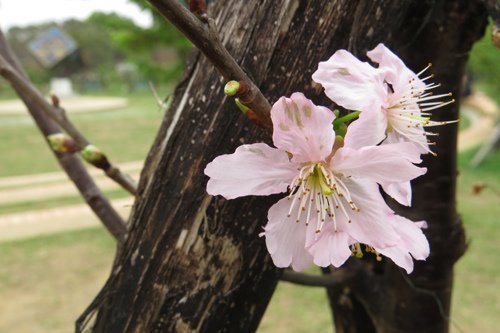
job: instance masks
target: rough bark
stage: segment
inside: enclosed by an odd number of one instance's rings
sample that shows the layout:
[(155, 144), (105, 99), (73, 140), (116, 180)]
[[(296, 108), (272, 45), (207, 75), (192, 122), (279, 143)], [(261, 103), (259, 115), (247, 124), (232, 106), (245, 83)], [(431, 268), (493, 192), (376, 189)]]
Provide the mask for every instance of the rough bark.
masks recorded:
[[(175, 91), (173, 102), (150, 152), (139, 185), (139, 197), (134, 207), (130, 231), (107, 283), (78, 323), (83, 324), (91, 311), (97, 311), (94, 332), (255, 332), (280, 275), (266, 253), (264, 241), (258, 235), (266, 221), (266, 212), (277, 197), (259, 198), (251, 197), (227, 201), (219, 197), (209, 197), (205, 191), (207, 178), (203, 174), (204, 166), (217, 155), (231, 152), (242, 143), (269, 141), (270, 136), (249, 122), (222, 93), (223, 79), (204, 57), (196, 53), (191, 60), (183, 78)], [(418, 69), (425, 62), (437, 60), (439, 79), (445, 83), (453, 82), (454, 91), (472, 38), (459, 45), (457, 39), (475, 35), (479, 23), (471, 19), (472, 29), (468, 36), (461, 28), (454, 34), (432, 36), (426, 33), (427, 18), (437, 6), (452, 6), (451, 15), (457, 12), (452, 2), (425, 2), (425, 8), (419, 8), (420, 1), (351, 1), (248, 0), (232, 2), (218, 1), (208, 10), (217, 21), (222, 40), (231, 53), (270, 101), (300, 90), (317, 103), (327, 105), (331, 104), (311, 82), (311, 76), (319, 61), (327, 59), (338, 48), (347, 48), (360, 55), (380, 42), (386, 42), (397, 51), (408, 56), (420, 42), (434, 45), (443, 37), (452, 37), (452, 41), (430, 50), (423, 49), (405, 58)], [(438, 205), (421, 201), (415, 206), (425, 212), (417, 217), (446, 222), (430, 226), (430, 232), (440, 234), (452, 230), (456, 219), (454, 200), (454, 153), (456, 129), (452, 127), (440, 141), (447, 152), (433, 162), (429, 176), (418, 184), (416, 197), (421, 197), (424, 191), (436, 191), (436, 198), (443, 201)], [(441, 288), (451, 286), (451, 262), (437, 268), (434, 262), (443, 258), (445, 244), (436, 245), (440, 238), (430, 238), (437, 255), (430, 259), (430, 266), (420, 265), (415, 276), (426, 288), (437, 278), (437, 289), (448, 297), (450, 292)], [(408, 317), (407, 305), (415, 299), (424, 299), (424, 307), (430, 302), (395, 277), (401, 274), (392, 267), (386, 269), (387, 278), (400, 282), (396, 287), (406, 290), (405, 303), (379, 314), (400, 321), (407, 319), (410, 326), (418, 318)], [(388, 282), (378, 275), (374, 279), (375, 285), (363, 285), (361, 277), (377, 273), (363, 271), (350, 280), (360, 282), (358, 287), (376, 292)], [(355, 299), (355, 313), (348, 318), (373, 318), (372, 304)], [(382, 318), (374, 323), (369, 322), (358, 329), (344, 332), (359, 332), (383, 322)], [(424, 313), (439, 321), (434, 302), (433, 308)], [(442, 113), (446, 118), (456, 116), (456, 108)], [(465, 11), (464, 18), (469, 18), (472, 11)], [(447, 63), (454, 53), (453, 62)], [(348, 319), (345, 327), (353, 323)]]

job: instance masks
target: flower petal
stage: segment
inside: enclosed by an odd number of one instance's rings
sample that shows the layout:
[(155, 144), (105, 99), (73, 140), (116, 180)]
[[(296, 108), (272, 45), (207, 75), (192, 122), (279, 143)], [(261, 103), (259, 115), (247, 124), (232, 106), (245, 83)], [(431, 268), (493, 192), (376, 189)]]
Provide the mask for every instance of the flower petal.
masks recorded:
[(365, 62), (362, 62), (349, 52), (345, 50), (338, 50), (333, 54), (331, 58), (324, 62), (320, 62), (316, 71), (312, 76), (313, 80), (319, 83), (324, 87), (326, 95), (337, 104), (351, 110), (363, 111), (368, 108), (382, 105), (386, 98), (387, 93), (384, 89), (383, 84), (383, 79), (379, 70)]
[(332, 169), (342, 173), (347, 176), (363, 178), (369, 179), (378, 183), (395, 183), (409, 181), (425, 173), (427, 169), (416, 167), (413, 163), (420, 162), (420, 154), (417, 147), (413, 143), (405, 142), (394, 144), (377, 146), (363, 147), (357, 150), (351, 149), (347, 147), (340, 148), (333, 157), (330, 164)]
[(391, 246), (393, 247), (381, 248), (375, 248), (379, 253), (389, 258), (397, 265), (405, 269), (409, 275), (413, 270), (414, 266), (413, 260), (409, 253), (400, 247), (398, 246)]
[(255, 143), (257, 144), (243, 145), (237, 148), (234, 154), (220, 155), (205, 167), (205, 174), (210, 177), (207, 186), (207, 192), (212, 195), (222, 195), (227, 199), (231, 199), (248, 195), (267, 195), (286, 191), (287, 187), (298, 172), (297, 168), (290, 162), (287, 153), (271, 147), (263, 143)]
[(386, 136), (387, 123), (387, 119), (385, 114), (379, 106), (374, 108), (367, 108), (360, 113), (359, 118), (351, 123), (348, 128), (344, 141), (344, 147), (356, 149), (366, 146), (375, 146), (384, 140)]
[(391, 224), (393, 224), (401, 239), (399, 243), (395, 246), (383, 248), (374, 248), (380, 253), (388, 257), (398, 265), (406, 270), (408, 274), (412, 272), (414, 266), (412, 256), (417, 260), (425, 260), (430, 253), (429, 244), (421, 229), (422, 222), (413, 222), (399, 215), (394, 215)]
[(353, 243), (348, 234), (340, 230), (334, 230), (332, 222), (325, 224), (325, 225), (318, 238), (308, 249), (312, 256), (315, 264), (322, 267), (326, 267), (332, 265), (339, 268), (351, 255), (351, 251), (349, 245)]
[(273, 124), (273, 141), (275, 146), (282, 150), (292, 153), (294, 162), (299, 163), (314, 161), (320, 161), (326, 158), (330, 153), (334, 142), (335, 136), (332, 124), (335, 117), (332, 111), (327, 108), (315, 105), (301, 93), (294, 93), (290, 98), (282, 97), (273, 105), (271, 112), (271, 116)]
[(420, 260), (425, 260), (429, 256), (430, 250), (428, 241), (421, 229), (422, 225), (426, 225), (424, 221), (415, 222), (398, 215), (394, 215), (395, 223), (394, 225), (401, 238), (402, 245), (415, 259)]
[[(296, 223), (294, 219), (288, 217), (290, 202), (287, 198), (284, 198), (270, 208), (268, 215), (268, 222), (264, 229), (264, 233), (266, 240), (266, 245), (274, 263), (278, 267), (287, 267), (291, 265), (294, 270), (299, 271), (303, 270), (312, 264), (313, 260), (312, 256), (305, 250), (305, 244), (306, 232), (308, 228), (304, 223)], [(291, 213), (297, 215), (297, 207)]]
[(384, 73), (384, 80), (391, 84), (395, 94), (402, 91), (409, 91), (410, 84), (415, 89), (422, 89), (425, 85), (417, 76), (414, 72), (407, 67), (402, 60), (383, 44), (379, 43), (372, 51), (367, 52), (368, 57), (373, 61), (379, 64), (378, 70)]
[(348, 178), (343, 178), (342, 180), (349, 191), (350, 196), (355, 205), (359, 208), (359, 211), (353, 210), (348, 210), (349, 218), (352, 222), (347, 224), (345, 215), (336, 209), (336, 220), (338, 225), (345, 225), (345, 230), (355, 241), (375, 247), (387, 247), (396, 245), (400, 239), (393, 226), (387, 222), (392, 210), (387, 206), (380, 193), (378, 186), (375, 182), (368, 180)]
[(396, 183), (387, 183), (383, 182), (380, 184), (385, 193), (386, 193), (399, 203), (405, 206), (411, 206), (412, 194), (411, 184), (409, 180), (408, 182)]

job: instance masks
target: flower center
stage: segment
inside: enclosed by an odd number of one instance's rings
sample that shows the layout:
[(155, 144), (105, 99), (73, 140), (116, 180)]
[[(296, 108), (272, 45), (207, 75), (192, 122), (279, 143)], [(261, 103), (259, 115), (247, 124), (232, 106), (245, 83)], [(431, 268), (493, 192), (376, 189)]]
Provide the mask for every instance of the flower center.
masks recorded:
[(351, 224), (351, 219), (348, 213), (349, 210), (359, 212), (359, 209), (352, 200), (348, 189), (344, 182), (337, 176), (322, 162), (311, 163), (301, 168), (298, 176), (294, 178), (290, 186), (290, 193), (288, 199), (292, 200), (288, 214), (290, 218), (294, 208), (298, 205), (297, 214), (295, 221), (298, 223), (302, 221), (307, 227), (311, 221), (316, 222), (316, 234), (321, 231), (326, 220), (329, 219), (334, 223), (334, 229), (337, 230), (337, 214), (343, 214)]
[(430, 75), (424, 78), (418, 78), (432, 65), (430, 64), (414, 77), (408, 81), (406, 85), (401, 85), (396, 91), (393, 86), (387, 83), (388, 97), (386, 109), (388, 122), (388, 132), (393, 131), (413, 142), (415, 142), (431, 153), (434, 153), (428, 148), (435, 143), (425, 139), (425, 136), (436, 136), (436, 133), (425, 131), (424, 127), (444, 125), (452, 122), (438, 122), (430, 120), (431, 115), (430, 111), (444, 106), (454, 102), (454, 99), (448, 100), (443, 100), (443, 98), (451, 96), (451, 93), (445, 94), (433, 95), (431, 90), (440, 86), (439, 84), (424, 82), (434, 76)]

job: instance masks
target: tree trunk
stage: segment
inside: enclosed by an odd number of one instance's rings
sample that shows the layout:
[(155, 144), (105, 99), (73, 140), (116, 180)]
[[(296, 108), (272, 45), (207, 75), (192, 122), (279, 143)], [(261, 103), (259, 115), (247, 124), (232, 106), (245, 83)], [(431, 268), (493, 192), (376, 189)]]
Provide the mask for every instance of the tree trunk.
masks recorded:
[[(206, 164), (219, 154), (232, 153), (239, 144), (270, 140), (270, 135), (248, 121), (222, 92), (224, 83), (220, 76), (203, 56), (195, 52), (175, 92), (172, 105), (166, 116), (148, 157), (139, 186), (139, 195), (132, 214), (130, 231), (116, 260), (108, 281), (77, 325), (84, 323), (92, 310), (97, 311), (94, 332), (255, 332), (280, 276), (267, 254), (263, 239), (258, 236), (266, 222), (267, 210), (279, 197), (250, 197), (228, 201), (207, 195), (205, 189), (207, 178), (203, 173)], [(435, 31), (434, 35), (428, 34), (430, 13), (436, 10), (440, 13), (449, 8), (448, 16), (442, 14), (444, 28), (450, 27), (452, 15), (458, 15), (453, 1), (430, 2), (423, 6), (420, 1), (351, 1), (248, 0), (231, 2), (216, 1), (209, 11), (216, 20), (222, 41), (271, 102), (300, 90), (320, 105), (332, 104), (322, 94), (320, 88), (312, 83), (311, 74), (316, 70), (318, 62), (328, 59), (336, 49), (347, 48), (360, 56), (380, 42), (386, 42), (397, 51), (406, 56), (418, 70), (424, 62), (435, 61), (440, 80), (455, 91), (471, 43), (477, 36), (485, 18), (474, 2), (466, 6), (466, 0), (457, 3), (467, 10), (460, 14), (469, 26), (465, 30), (465, 22), (457, 23), (457, 31)], [(432, 223), (429, 232), (440, 236), (429, 236), (435, 253), (427, 265), (420, 265), (415, 276), (427, 289), (434, 281), (448, 300), (451, 283), (451, 267), (456, 256), (452, 250), (444, 252), (445, 244), (435, 245), (443, 233), (455, 229), (454, 184), (456, 128), (450, 128), (440, 139), (442, 158), (434, 161), (429, 174), (418, 186), (416, 196), (421, 198), (423, 191), (433, 191), (441, 203), (418, 200), (416, 207), (420, 210), (410, 217), (426, 218)], [(383, 313), (389, 319), (408, 320), (408, 326), (420, 318), (413, 318), (401, 302), (396, 313)], [(400, 300), (408, 303), (426, 298), (401, 282), (397, 287), (406, 288), (406, 295)], [(390, 266), (380, 280), (380, 287), (392, 279), (403, 282), (399, 272)], [(434, 320), (442, 320), (435, 306), (417, 315), (431, 315)], [(420, 45), (435, 45), (443, 39), (447, 40), (433, 49), (415, 49)], [(450, 111), (442, 111), (443, 117), (456, 117), (456, 107)], [(374, 319), (367, 310), (366, 318), (371, 318), (376, 328), (385, 318)], [(359, 301), (355, 307), (366, 309), (371, 305)], [(441, 260), (447, 261), (442, 267), (435, 264)], [(398, 291), (386, 288), (392, 296)], [(471, 16), (475, 11), (479, 16), (475, 20)]]
[[(439, 134), (438, 145), (433, 149), (438, 155), (424, 158), (424, 165), (428, 167), (428, 173), (413, 182), (413, 207), (409, 209), (393, 206), (404, 215), (415, 221), (426, 220), (429, 226), (425, 232), (430, 242), (431, 254), (426, 262), (416, 262), (415, 272), (408, 276), (388, 260), (382, 267), (366, 264), (363, 268), (364, 272), (353, 279), (329, 289), (328, 294), (336, 321), (337, 332), (363, 333), (368, 332), (448, 332), (454, 264), (466, 250), (465, 234), (455, 206), (457, 125), (450, 125), (435, 129)], [(433, 64), (431, 69), (436, 81), (442, 84), (445, 93), (450, 90), (456, 99), (460, 97), (461, 83), (468, 55), (473, 43), (483, 35), (486, 22), (486, 13), (479, 1), (459, 0), (448, 0), (431, 2), (414, 1), (401, 13), (385, 10), (383, 14), (388, 21), (392, 17), (400, 17), (402, 25), (392, 30), (389, 45), (414, 69), (424, 68), (428, 62)], [(436, 110), (432, 119), (443, 120), (458, 119), (459, 101), (447, 107)], [(363, 303), (363, 313), (353, 317), (352, 310)], [(360, 30), (369, 31), (373, 26), (362, 22)], [(371, 323), (361, 324), (359, 318), (363, 317)], [(366, 329), (367, 325), (374, 325), (370, 331)]]

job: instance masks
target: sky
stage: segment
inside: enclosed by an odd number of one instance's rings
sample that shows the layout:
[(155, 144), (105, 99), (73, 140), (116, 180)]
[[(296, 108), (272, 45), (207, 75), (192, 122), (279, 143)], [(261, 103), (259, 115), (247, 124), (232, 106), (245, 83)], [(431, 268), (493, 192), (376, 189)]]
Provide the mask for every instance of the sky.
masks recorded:
[(0, 0), (0, 27), (5, 33), (11, 26), (23, 26), (52, 21), (61, 22), (70, 18), (84, 19), (92, 13), (96, 11), (111, 12), (115, 12), (123, 16), (133, 19), (138, 25), (145, 26), (151, 25), (151, 18), (149, 14), (141, 11), (139, 7), (125, 0)]

